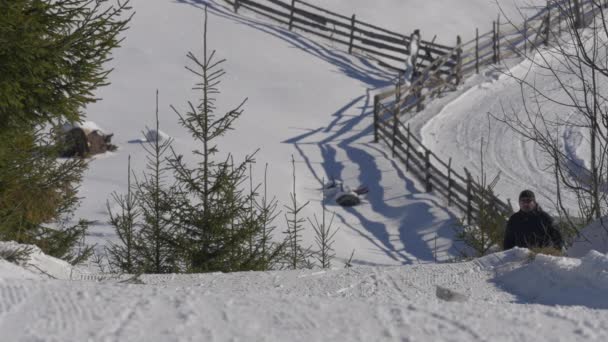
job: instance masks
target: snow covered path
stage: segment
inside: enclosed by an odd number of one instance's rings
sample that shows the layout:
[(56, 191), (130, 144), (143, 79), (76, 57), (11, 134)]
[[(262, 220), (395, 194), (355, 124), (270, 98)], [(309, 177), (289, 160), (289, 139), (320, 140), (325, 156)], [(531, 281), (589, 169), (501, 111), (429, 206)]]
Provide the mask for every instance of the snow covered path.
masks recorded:
[[(525, 79), (540, 89), (545, 95), (568, 103), (568, 98), (550, 75), (544, 75), (540, 68), (531, 66), (531, 61), (525, 60), (506, 70), (498, 71), (486, 70), (487, 77), (476, 77), (470, 80), (471, 85), (465, 85), (467, 89), (442, 107), (439, 112), (423, 124), (420, 131), (425, 145), (446, 160), (451, 157), (456, 168), (461, 170), (465, 166), (475, 175), (481, 175), (481, 154), (483, 140), (484, 168), (489, 181), (499, 173), (501, 178), (495, 190), (498, 195), (505, 199), (510, 198), (515, 206), (519, 192), (527, 188), (534, 190), (543, 208), (552, 212), (555, 207), (554, 201), (557, 197), (553, 169), (548, 167), (551, 163), (543, 152), (535, 143), (525, 140), (505, 124), (496, 120), (505, 116), (526, 118), (526, 107), (534, 106), (529, 92), (521, 87), (513, 77)], [(560, 143), (570, 148), (570, 157), (584, 165), (589, 158), (589, 143), (583, 128), (560, 132)], [(571, 109), (550, 101), (542, 101), (541, 108), (549, 120), (560, 120), (571, 123), (573, 117)], [(578, 205), (575, 197), (562, 193), (565, 206), (576, 212)], [(562, 82), (576, 82), (576, 78), (563, 76)], [(525, 106), (522, 100), (522, 96), (528, 100)]]
[[(590, 255), (582, 261), (575, 259), (541, 257), (529, 264), (526, 250), (514, 250), (465, 263), (387, 267), (357, 267), (350, 269), (261, 272), (193, 275), (146, 275), (135, 279), (124, 276), (114, 279), (108, 276), (72, 275), (72, 279), (48, 279), (25, 270), (15, 273), (16, 266), (0, 260), (0, 330), (4, 341), (232, 341), (236, 340), (279, 341), (514, 341), (530, 340), (543, 341), (604, 341), (608, 335), (608, 299), (600, 295), (608, 289), (608, 281), (599, 274), (608, 270), (608, 259), (604, 254)], [(437, 286), (448, 289), (454, 296), (437, 296)], [(542, 269), (550, 269), (554, 277), (548, 278)], [(533, 283), (534, 288), (527, 286), (524, 278)], [(580, 295), (573, 297), (567, 288)]]

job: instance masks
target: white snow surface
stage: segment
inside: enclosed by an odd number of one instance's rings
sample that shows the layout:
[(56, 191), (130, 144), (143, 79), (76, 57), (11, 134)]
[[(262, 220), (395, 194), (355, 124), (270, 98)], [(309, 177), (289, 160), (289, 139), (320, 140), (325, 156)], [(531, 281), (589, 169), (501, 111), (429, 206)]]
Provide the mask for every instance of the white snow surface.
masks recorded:
[(602, 217), (581, 230), (579, 236), (576, 237), (572, 245), (568, 249), (568, 255), (572, 257), (581, 257), (593, 250), (603, 253), (608, 253), (608, 217)]
[(502, 24), (507, 24), (507, 17), (515, 24), (522, 22), (524, 16), (529, 17), (546, 5), (546, 1), (538, 0), (460, 0), (456, 1), (440, 0), (377, 0), (373, 1), (363, 0), (306, 0), (306, 2), (325, 8), (345, 16), (356, 14), (356, 19), (369, 23), (374, 24), (408, 36), (416, 29), (420, 29), (421, 39), (429, 42), (436, 36), (435, 42), (451, 46), (456, 44), (457, 35), (460, 35), (464, 42), (475, 38), (475, 29), (478, 28), (481, 34), (492, 30), (492, 23), (500, 15)]
[[(55, 269), (45, 268), (48, 263), (32, 261), (42, 272), (35, 273), (0, 259), (0, 329), (3, 341), (250, 341), (480, 341), (605, 341), (608, 335), (608, 255), (592, 252), (581, 259), (537, 256), (532, 260), (527, 250), (513, 249), (468, 262), (443, 264), (378, 267), (359, 266), (348, 269), (314, 270), (176, 275), (105, 275), (73, 273), (70, 277), (48, 277)], [(72, 268), (67, 264), (62, 274), (67, 275)], [(14, 276), (20, 272), (26, 276)]]
[[(87, 242), (102, 246), (116, 237), (108, 222), (106, 202), (114, 191), (125, 192), (127, 181), (127, 159), (130, 155), (134, 174), (144, 171), (146, 156), (141, 142), (149, 140), (141, 134), (143, 127), (154, 127), (155, 93), (158, 88), (160, 95), (160, 130), (173, 139), (172, 147), (191, 161), (191, 151), (199, 147), (184, 128), (178, 124), (178, 117), (168, 106), (172, 105), (183, 113), (188, 109), (187, 101), (196, 102), (201, 95), (191, 90), (197, 79), (183, 67), (188, 65), (187, 51), (202, 57), (202, 26), (204, 5), (209, 4), (208, 47), (217, 50), (217, 57), (227, 59), (223, 66), (227, 73), (220, 87), (217, 105), (219, 114), (235, 107), (245, 98), (244, 113), (236, 122), (235, 129), (218, 142), (221, 153), (232, 152), (237, 159), (260, 148), (256, 156), (255, 181), (263, 181), (264, 167), (268, 164), (269, 196), (276, 196), (281, 205), (288, 203), (292, 184), (291, 157), (295, 158), (297, 175), (296, 190), (299, 200), (311, 202), (301, 214), (320, 217), (323, 180), (337, 179), (352, 187), (367, 186), (369, 190), (361, 204), (350, 208), (342, 208), (331, 201), (325, 202), (328, 210), (336, 213), (335, 225), (340, 228), (334, 244), (339, 262), (347, 260), (355, 249), (353, 263), (371, 265), (396, 265), (450, 260), (457, 252), (452, 241), (453, 225), (457, 215), (444, 207), (445, 200), (424, 192), (424, 187), (404, 173), (399, 163), (389, 158), (384, 148), (373, 143), (373, 91), (390, 84), (395, 75), (380, 68), (370, 61), (347, 54), (344, 47), (334, 46), (296, 34), (243, 10), (237, 15), (222, 0), (208, 1), (133, 0), (132, 5), (136, 12), (122, 47), (116, 50), (110, 66), (116, 68), (110, 77), (111, 85), (99, 90), (100, 101), (87, 107), (87, 119), (102, 125), (107, 133), (115, 133), (112, 142), (118, 146), (118, 151), (98, 156), (92, 160), (81, 187), (82, 204), (76, 216), (94, 220)], [(343, 1), (340, 11), (347, 14), (352, 8), (350, 1)], [(314, 244), (312, 227), (305, 232), (304, 240)], [(446, 2), (434, 1), (438, 9)], [(391, 15), (388, 8), (382, 11)]]
[[(80, 194), (84, 201), (76, 216), (95, 220), (87, 242), (103, 245), (116, 237), (107, 222), (106, 201), (113, 191), (126, 191), (128, 155), (135, 173), (143, 171), (145, 163), (142, 128), (153, 127), (156, 89), (160, 91), (160, 131), (174, 139), (173, 146), (188, 159), (197, 145), (180, 125), (169, 104), (185, 112), (188, 100), (196, 101), (199, 95), (191, 89), (196, 79), (184, 69), (189, 49), (201, 57), (202, 5), (210, 4), (208, 44), (227, 60), (217, 112), (227, 111), (248, 97), (244, 114), (236, 123), (236, 130), (221, 140), (220, 148), (241, 157), (259, 147), (255, 176), (261, 181), (265, 164), (269, 163), (269, 192), (285, 205), (291, 188), (291, 155), (296, 159), (298, 199), (313, 201), (304, 211), (309, 217), (320, 212), (324, 180), (338, 179), (355, 188), (362, 184), (370, 188), (360, 205), (348, 209), (327, 203), (340, 230), (336, 237), (337, 269), (222, 274), (119, 276), (89, 273), (36, 252), (27, 265), (19, 266), (0, 260), (0, 341), (283, 341), (287, 340), (364, 341), (512, 341), (535, 340), (568, 341), (603, 341), (608, 339), (608, 256), (587, 247), (573, 258), (529, 257), (527, 250), (517, 249), (462, 263), (441, 263), (457, 255), (452, 241), (454, 220), (459, 216), (446, 207), (446, 200), (424, 192), (424, 188), (386, 153), (386, 148), (372, 143), (372, 93), (388, 85), (395, 76), (366, 60), (346, 54), (343, 47), (331, 46), (292, 32), (249, 14), (236, 15), (219, 0), (132, 0), (136, 13), (122, 47), (115, 51), (110, 85), (96, 94), (104, 100), (87, 107), (87, 119), (103, 127), (120, 149), (91, 160)], [(475, 171), (487, 111), (498, 106), (498, 99), (515, 99), (518, 88), (496, 73), (487, 72), (432, 104), (411, 123), (433, 151)], [(437, 32), (439, 42), (450, 43), (449, 35), (489, 26), (498, 11), (493, 0), (360, 1), (311, 1), (319, 5), (406, 33), (420, 28), (424, 39)], [(492, 125), (493, 140), (487, 141), (489, 173), (504, 172), (497, 192), (504, 198), (515, 198), (523, 186), (535, 189), (540, 197), (551, 198), (551, 179), (539, 174), (543, 163), (534, 147), (511, 137), (507, 131)], [(340, 268), (354, 248), (353, 269)], [(501, 6), (513, 9), (512, 1), (500, 1)], [(513, 72), (523, 72), (527, 66), (517, 64)]]

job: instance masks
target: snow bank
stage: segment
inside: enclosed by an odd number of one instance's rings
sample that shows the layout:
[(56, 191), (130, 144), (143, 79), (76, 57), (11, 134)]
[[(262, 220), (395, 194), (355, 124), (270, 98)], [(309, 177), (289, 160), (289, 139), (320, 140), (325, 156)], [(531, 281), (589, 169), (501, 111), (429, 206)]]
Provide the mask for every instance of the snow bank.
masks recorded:
[(509, 250), (491, 254), (484, 256), (473, 261), (483, 268), (490, 270), (507, 265), (515, 263), (521, 263), (528, 260), (530, 253), (528, 249), (522, 248), (514, 248)]
[(106, 132), (105, 130), (101, 128), (98, 124), (92, 121), (84, 121), (81, 123), (67, 123), (63, 125), (63, 130), (66, 132), (72, 129), (77, 127), (81, 128), (85, 130), (93, 131), (97, 130), (105, 134)]
[(34, 279), (39, 278), (39, 276), (19, 266), (0, 258), (0, 281), (8, 279)]
[(581, 259), (541, 255), (537, 255), (533, 261), (521, 267), (504, 272), (500, 272), (494, 280), (497, 285), (518, 296), (520, 301), (524, 303), (537, 303), (549, 305), (581, 305), (596, 308), (608, 309), (608, 255), (595, 251), (591, 251)]
[(44, 275), (48, 277), (59, 279), (71, 279), (77, 274), (83, 273), (70, 264), (62, 260), (44, 254), (37, 246), (31, 245), (25, 245), (19, 244), (13, 241), (6, 242), (0, 241), (0, 251), (13, 250), (20, 248), (30, 248), (31, 252), (29, 259), (17, 265), (4, 260), (0, 259), (0, 278), (36, 278), (36, 275)]
[(608, 253), (608, 218), (604, 217), (592, 223), (580, 231), (580, 236), (576, 238), (572, 245), (567, 251), (567, 255), (571, 257), (581, 257), (594, 250), (604, 253)]

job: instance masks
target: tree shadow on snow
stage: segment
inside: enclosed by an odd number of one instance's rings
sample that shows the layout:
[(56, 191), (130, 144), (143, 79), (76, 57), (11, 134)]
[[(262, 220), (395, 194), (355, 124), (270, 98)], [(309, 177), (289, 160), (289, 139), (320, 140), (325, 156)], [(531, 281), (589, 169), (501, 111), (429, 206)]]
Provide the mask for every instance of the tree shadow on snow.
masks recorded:
[[(361, 184), (367, 186), (369, 191), (363, 204), (355, 207), (335, 208), (336, 214), (341, 220), (341, 226), (346, 226), (373, 244), (379, 252), (384, 253), (396, 261), (406, 264), (423, 261), (433, 261), (435, 257), (433, 239), (436, 237), (428, 232), (430, 225), (437, 225), (436, 236), (437, 240), (453, 239), (453, 226), (456, 218), (444, 209), (444, 213), (450, 218), (442, 222), (436, 222), (437, 213), (433, 212), (444, 206), (428, 198), (410, 177), (403, 172), (403, 165), (393, 160), (383, 151), (387, 148), (371, 142), (373, 136), (371, 96), (369, 90), (366, 95), (355, 98), (332, 115), (333, 119), (328, 126), (313, 129), (285, 141), (287, 143), (293, 144), (311, 173), (321, 185), (324, 179), (339, 179), (348, 184)], [(381, 179), (393, 172), (404, 184), (404, 189), (387, 189), (381, 183)], [(455, 254), (456, 250), (438, 244), (436, 255)], [(354, 179), (349, 179), (346, 170), (358, 169), (358, 176)], [(322, 158), (321, 163), (316, 163), (310, 158), (320, 153)], [(383, 160), (388, 161), (389, 168), (381, 169), (378, 162)], [(407, 199), (407, 204), (390, 205), (400, 199)], [(338, 159), (338, 155), (346, 155), (343, 162)], [(385, 190), (398, 193), (390, 196)], [(368, 207), (374, 215), (369, 217)], [(308, 151), (312, 146), (318, 150)], [(358, 115), (350, 115), (354, 110)], [(320, 169), (315, 165), (322, 165)]]
[[(396, 75), (374, 65), (364, 58), (351, 56), (337, 49), (332, 49), (276, 25), (269, 20), (265, 23), (236, 15), (223, 6), (212, 0), (174, 0), (178, 3), (189, 4), (202, 9), (206, 5), (212, 14), (261, 31), (281, 39), (315, 57), (334, 65), (341, 73), (366, 84), (370, 88), (365, 95), (358, 96), (332, 114), (331, 120), (327, 126), (314, 128), (299, 128), (306, 132), (282, 142), (293, 145), (311, 174), (321, 186), (323, 179), (339, 179), (348, 184), (359, 184), (367, 186), (369, 191), (364, 202), (359, 206), (344, 208), (328, 202), (331, 211), (335, 211), (341, 227), (347, 227), (371, 243), (376, 250), (365, 253), (383, 253), (399, 263), (432, 262), (436, 255), (455, 255), (456, 251), (450, 244), (438, 245), (435, 252), (433, 239), (452, 240), (454, 233), (452, 228), (457, 217), (441, 207), (445, 206), (430, 199), (412, 179), (402, 171), (404, 166), (394, 161), (385, 153), (386, 147), (371, 142), (373, 138), (372, 113), (373, 108), (371, 91), (391, 85)], [(380, 183), (383, 177), (392, 174), (402, 181), (403, 189), (387, 189)], [(447, 220), (437, 222), (438, 211), (447, 216)], [(350, 178), (348, 172), (358, 168), (357, 175)], [(352, 263), (370, 265), (370, 262), (354, 260)], [(428, 232), (435, 225), (436, 235)], [(321, 154), (321, 162), (313, 160)], [(389, 165), (387, 169), (381, 169), (378, 162), (385, 167)], [(401, 199), (406, 199), (406, 204), (399, 203)], [(341, 161), (338, 155), (345, 155)]]
[[(206, 6), (211, 14), (221, 17), (266, 33), (285, 41), (297, 48), (315, 57), (325, 61), (337, 67), (340, 72), (347, 76), (360, 81), (368, 85), (373, 88), (381, 88), (393, 84), (396, 75), (385, 70), (373, 64), (367, 59), (350, 55), (339, 49), (333, 49), (320, 43), (311, 40), (297, 33), (290, 31), (286, 28), (277, 26), (281, 24), (272, 21), (271, 19), (262, 19), (268, 22), (261, 22), (258, 20), (241, 16), (233, 13), (225, 7), (212, 0), (173, 0), (177, 3), (186, 4), (202, 9)], [(363, 66), (358, 66), (353, 64), (352, 60), (356, 60)]]

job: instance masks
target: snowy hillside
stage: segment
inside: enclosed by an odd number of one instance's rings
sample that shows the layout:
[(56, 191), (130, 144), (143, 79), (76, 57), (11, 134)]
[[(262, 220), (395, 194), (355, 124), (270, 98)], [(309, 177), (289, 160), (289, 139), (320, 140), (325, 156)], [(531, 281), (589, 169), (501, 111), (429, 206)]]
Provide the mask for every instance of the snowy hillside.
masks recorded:
[[(91, 163), (80, 192), (84, 202), (76, 216), (94, 220), (89, 241), (103, 246), (115, 234), (108, 224), (106, 202), (114, 191), (126, 192), (127, 158), (131, 156), (133, 169), (136, 174), (144, 168), (144, 150), (140, 144), (142, 132), (153, 125), (155, 90), (159, 89), (161, 131), (174, 138), (174, 148), (188, 157), (195, 147), (189, 134), (180, 126), (169, 105), (184, 109), (188, 100), (196, 99), (198, 95), (190, 90), (195, 80), (185, 69), (187, 50), (201, 55), (202, 11), (204, 4), (210, 7), (208, 43), (225, 62), (226, 73), (218, 100), (219, 112), (227, 111), (247, 97), (245, 113), (236, 124), (236, 130), (225, 138), (219, 148), (241, 157), (260, 148), (253, 176), (259, 181), (263, 180), (264, 165), (269, 164), (269, 193), (283, 204), (288, 202), (292, 181), (290, 160), (293, 155), (297, 166), (297, 192), (302, 201), (312, 201), (303, 213), (309, 217), (320, 213), (322, 196), (320, 189), (323, 179), (340, 179), (350, 187), (365, 185), (370, 190), (362, 205), (345, 209), (328, 200), (328, 209), (337, 215), (336, 226), (341, 228), (336, 238), (337, 257), (343, 261), (355, 250), (355, 264), (390, 265), (451, 259), (457, 253), (452, 241), (454, 220), (461, 214), (445, 209), (445, 200), (426, 193), (417, 181), (402, 172), (401, 166), (387, 157), (385, 148), (372, 143), (372, 95), (376, 89), (388, 86), (395, 75), (364, 59), (348, 55), (344, 47), (334, 46), (290, 32), (250, 13), (234, 14), (224, 1), (183, 0), (178, 2), (161, 0), (134, 0), (132, 4), (136, 13), (122, 48), (116, 51), (110, 85), (97, 94), (104, 100), (87, 108), (87, 119), (115, 135), (113, 141), (119, 145), (118, 151), (98, 157)], [(418, 12), (402, 10), (408, 20), (401, 20), (394, 8), (404, 8), (404, 2), (392, 0), (375, 7), (360, 3), (356, 12), (361, 18), (410, 33), (417, 26), (425, 33), (432, 28), (447, 32), (470, 31), (471, 25), (483, 27), (501, 10), (491, 1), (468, 0), (464, 2), (427, 1), (414, 5)], [(354, 7), (351, 1), (330, 1), (326, 7), (340, 13), (350, 13)], [(463, 8), (475, 8), (474, 17), (453, 22)], [(504, 11), (514, 11), (516, 2), (501, 2)], [(423, 25), (419, 13), (428, 13), (434, 19)], [(312, 229), (308, 229), (306, 238), (312, 243)], [(406, 28), (408, 21), (418, 24)]]
[(501, 14), (502, 22), (506, 23), (505, 17), (509, 18), (516, 24), (523, 22), (522, 16), (530, 16), (546, 5), (546, 1), (540, 0), (468, 0), (448, 1), (432, 0), (428, 1), (410, 0), (401, 1), (393, 0), (377, 0), (373, 1), (359, 0), (309, 0), (308, 2), (348, 16), (355, 13), (359, 20), (377, 24), (394, 31), (410, 34), (414, 29), (420, 29), (423, 40), (430, 41), (437, 35), (435, 42), (451, 46), (455, 45), (457, 35), (461, 35), (463, 42), (475, 38), (475, 29), (478, 28), (481, 33), (492, 30), (492, 22)]
[[(86, 108), (88, 122), (112, 133), (119, 150), (94, 157), (79, 192), (83, 203), (76, 216), (94, 220), (87, 242), (102, 247), (117, 236), (109, 225), (106, 204), (114, 191), (126, 192), (128, 156), (137, 175), (145, 166), (144, 131), (153, 126), (156, 89), (160, 91), (160, 128), (165, 138), (174, 137), (174, 148), (188, 159), (196, 146), (168, 105), (181, 109), (200, 95), (191, 90), (195, 80), (184, 68), (188, 50), (201, 55), (203, 6), (209, 4), (208, 43), (227, 63), (218, 103), (220, 113), (248, 98), (244, 113), (232, 133), (221, 140), (220, 149), (240, 157), (259, 149), (254, 176), (260, 181), (268, 163), (270, 195), (287, 205), (292, 180), (291, 157), (296, 161), (298, 199), (311, 202), (303, 213), (310, 217), (321, 212), (322, 180), (335, 178), (354, 188), (362, 184), (370, 188), (361, 205), (345, 209), (326, 199), (327, 208), (335, 214), (337, 263), (335, 269), (176, 275), (140, 275), (91, 273), (94, 267), (80, 268), (47, 256), (34, 247), (30, 260), (15, 264), (0, 258), (0, 341), (480, 341), (607, 341), (608, 333), (608, 242), (597, 238), (605, 229), (599, 221), (588, 227), (567, 257), (533, 256), (526, 250), (515, 249), (468, 262), (450, 263), (459, 248), (453, 241), (454, 222), (461, 214), (446, 207), (446, 200), (429, 192), (395, 160), (385, 146), (373, 143), (372, 93), (390, 85), (395, 75), (364, 59), (345, 53), (346, 49), (291, 32), (244, 10), (236, 16), (223, 0), (131, 0), (136, 13), (122, 47), (115, 51), (110, 85), (97, 93), (103, 100)], [(458, 90), (444, 95), (411, 120), (413, 129), (436, 154), (478, 173), (479, 144), (484, 137), (489, 174), (503, 173), (497, 192), (503, 198), (515, 198), (523, 187), (533, 188), (545, 204), (553, 196), (551, 178), (537, 172), (544, 165), (537, 151), (501, 127), (487, 124), (487, 113), (500, 108), (500, 100), (516, 103), (517, 90), (510, 79), (487, 69), (481, 75), (470, 78)], [(487, 31), (499, 10), (494, 0), (379, 0), (309, 0), (318, 5), (408, 34), (419, 27), (425, 39), (451, 44), (458, 33), (469, 39), (477, 27)], [(576, 131), (564, 132), (564, 141), (584, 165), (586, 148)], [(511, 72), (523, 73), (528, 65), (509, 60)], [(499, 1), (505, 13), (515, 13), (515, 1)], [(0, 242), (0, 255), (19, 246), (14, 243)], [(526, 12), (545, 1), (520, 1)], [(354, 249), (353, 268), (341, 268)], [(307, 230), (306, 242), (312, 244), (311, 229)], [(275, 224), (284, 226), (282, 217)]]
[(45, 265), (54, 264), (51, 257), (39, 257), (23, 268), (0, 260), (0, 330), (4, 341), (222, 341), (245, 340), (268, 341), (529, 341), (605, 341), (608, 337), (608, 280), (608, 256), (593, 252), (581, 259), (573, 259), (539, 256), (531, 262), (526, 250), (516, 249), (466, 263), (385, 267), (358, 267), (347, 269), (191, 275), (101, 276), (71, 272), (68, 267), (55, 279), (49, 279)]
[[(136, 13), (123, 46), (115, 52), (115, 70), (111, 75), (112, 85), (101, 90), (102, 101), (87, 108), (87, 118), (115, 135), (113, 141), (119, 145), (118, 151), (99, 157), (92, 162), (81, 190), (83, 204), (77, 215), (97, 221), (92, 228), (90, 242), (102, 245), (115, 235), (107, 223), (106, 201), (113, 191), (126, 191), (126, 161), (130, 154), (135, 173), (144, 168), (144, 151), (139, 143), (143, 130), (153, 125), (155, 89), (160, 91), (161, 130), (175, 139), (174, 148), (187, 155), (195, 148), (189, 135), (177, 122), (177, 117), (169, 108), (170, 104), (184, 110), (187, 100), (196, 99), (198, 95), (190, 90), (195, 80), (185, 69), (187, 51), (201, 53), (202, 7), (210, 4), (209, 46), (217, 50), (219, 56), (227, 59), (219, 104), (220, 112), (237, 105), (246, 97), (245, 113), (236, 125), (236, 130), (220, 145), (221, 149), (242, 156), (260, 147), (254, 177), (261, 181), (265, 164), (269, 163), (269, 192), (286, 205), (292, 181), (290, 160), (293, 154), (297, 165), (297, 188), (299, 199), (312, 201), (304, 213), (309, 216), (320, 212), (322, 195), (319, 190), (323, 179), (340, 179), (348, 186), (366, 185), (370, 191), (362, 205), (347, 209), (328, 203), (328, 209), (337, 213), (336, 225), (341, 228), (336, 238), (337, 255), (341, 259), (348, 258), (355, 249), (354, 263), (388, 265), (449, 259), (457, 253), (452, 247), (454, 214), (443, 208), (443, 200), (424, 193), (418, 183), (402, 173), (400, 166), (388, 158), (383, 148), (372, 143), (371, 92), (387, 85), (394, 75), (365, 60), (348, 55), (343, 47), (332, 47), (290, 32), (253, 16), (235, 16), (223, 1), (193, 1), (137, 0), (132, 2)], [(345, 0), (335, 10), (347, 13), (353, 6)]]

